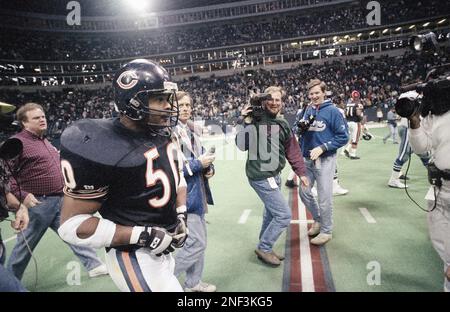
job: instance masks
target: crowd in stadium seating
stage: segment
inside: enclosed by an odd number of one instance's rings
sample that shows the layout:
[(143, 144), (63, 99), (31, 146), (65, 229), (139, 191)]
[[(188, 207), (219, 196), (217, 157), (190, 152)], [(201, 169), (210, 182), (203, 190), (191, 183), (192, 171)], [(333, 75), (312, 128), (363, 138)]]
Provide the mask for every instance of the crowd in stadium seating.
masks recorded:
[[(304, 65), (287, 70), (275, 71), (258, 70), (240, 73), (227, 77), (212, 77), (205, 79), (192, 78), (179, 83), (179, 88), (190, 92), (194, 101), (194, 107), (193, 116), (205, 119), (223, 118), (230, 121), (238, 116), (243, 105), (246, 104), (251, 92), (260, 91), (270, 85), (278, 85), (284, 87), (287, 92), (284, 112), (288, 114), (295, 114), (299, 106), (307, 101), (306, 84), (309, 79), (316, 77), (326, 82), (329, 87), (330, 95), (335, 103), (346, 102), (352, 90), (357, 89), (361, 94), (366, 106), (386, 108), (394, 103), (400, 85), (422, 79), (430, 66), (446, 62), (448, 57), (437, 58), (431, 57), (418, 57), (414, 54), (408, 53), (400, 57), (382, 57), (376, 60), (371, 57), (360, 60), (337, 61), (323, 65)], [(56, 137), (61, 134), (65, 127), (76, 119), (85, 118), (108, 118), (117, 114), (114, 109), (113, 92), (111, 87), (100, 89), (68, 89), (58, 92), (36, 91), (32, 93), (20, 93), (16, 91), (0, 91), (0, 99), (5, 102), (21, 105), (27, 102), (32, 101), (42, 104), (46, 110), (49, 121), (49, 134)]]
[[(239, 20), (222, 24), (208, 24), (179, 28), (164, 28), (159, 30), (123, 35), (113, 34), (98, 36), (88, 36), (74, 37), (67, 33), (56, 34), (42, 33), (20, 33), (13, 31), (1, 32), (0, 39), (2, 43), (0, 50), (0, 59), (29, 60), (87, 60), (142, 56), (170, 52), (175, 52), (256, 42), (310, 35), (330, 33), (367, 27), (366, 16), (368, 12), (361, 5), (336, 9), (327, 9), (305, 15), (296, 15), (292, 13), (281, 15), (273, 15), (257, 22), (250, 20)], [(444, 1), (431, 0), (431, 3), (413, 2), (400, 1), (383, 3), (382, 11), (383, 24), (390, 24), (413, 19), (450, 13), (450, 2)]]

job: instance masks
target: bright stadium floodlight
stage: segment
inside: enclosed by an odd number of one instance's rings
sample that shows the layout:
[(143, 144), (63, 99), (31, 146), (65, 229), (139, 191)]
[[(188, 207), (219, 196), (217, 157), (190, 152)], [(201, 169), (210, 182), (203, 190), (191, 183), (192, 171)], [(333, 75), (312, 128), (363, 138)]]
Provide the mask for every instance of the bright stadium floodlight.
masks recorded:
[(125, 0), (126, 5), (128, 5), (132, 8), (137, 11), (141, 11), (145, 10), (147, 6), (149, 1), (147, 0)]
[(437, 24), (439, 25), (445, 22), (447, 19), (443, 18), (445, 19), (440, 20)]

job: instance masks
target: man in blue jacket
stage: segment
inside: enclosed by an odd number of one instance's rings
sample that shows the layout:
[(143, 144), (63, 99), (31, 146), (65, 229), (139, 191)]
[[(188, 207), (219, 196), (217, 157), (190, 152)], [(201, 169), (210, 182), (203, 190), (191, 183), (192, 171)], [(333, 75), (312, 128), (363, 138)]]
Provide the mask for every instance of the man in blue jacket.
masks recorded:
[[(348, 129), (342, 114), (333, 104), (330, 100), (325, 100), (326, 84), (318, 79), (314, 79), (308, 85), (309, 98), (311, 101), (310, 105), (306, 107), (304, 113), (298, 116), (296, 122), (299, 126), (300, 146), (305, 161), (307, 176), (310, 182), (309, 187), (305, 188), (300, 188), (300, 197), (305, 205), (311, 213), (314, 219), (314, 223), (308, 232), (308, 236), (317, 236), (310, 241), (315, 245), (323, 245), (332, 239), (333, 220), (332, 215), (333, 204), (332, 200), (333, 190), (333, 177), (335, 172), (336, 160), (336, 150), (348, 143)], [(317, 185), (318, 202), (311, 193), (311, 187), (315, 181)]]
[(216, 286), (201, 281), (204, 265), (205, 251), (207, 243), (207, 232), (205, 218), (205, 213), (207, 212), (208, 204), (214, 204), (209, 186), (208, 181), (214, 174), (214, 168), (212, 163), (215, 159), (215, 155), (210, 152), (206, 153), (199, 140), (198, 136), (195, 132), (193, 123), (189, 121), (192, 111), (192, 99), (188, 93), (184, 92), (177, 92), (178, 105), (179, 111), (179, 123), (175, 130), (178, 138), (185, 158), (183, 170), (187, 185), (187, 226), (189, 230), (189, 234), (184, 246), (177, 253), (175, 257), (175, 275), (178, 276), (185, 272), (186, 276), (184, 286), (184, 290), (190, 292), (212, 292), (216, 291)]

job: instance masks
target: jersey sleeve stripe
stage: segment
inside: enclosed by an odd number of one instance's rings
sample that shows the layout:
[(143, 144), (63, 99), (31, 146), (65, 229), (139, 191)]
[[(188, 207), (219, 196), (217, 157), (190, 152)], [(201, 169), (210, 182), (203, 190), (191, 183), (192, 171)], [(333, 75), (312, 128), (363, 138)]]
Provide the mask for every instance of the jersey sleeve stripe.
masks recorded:
[(64, 194), (70, 197), (77, 199), (94, 199), (104, 197), (108, 192), (108, 188), (101, 188), (97, 190), (83, 191), (74, 191), (68, 188), (69, 187), (64, 187), (63, 190)]

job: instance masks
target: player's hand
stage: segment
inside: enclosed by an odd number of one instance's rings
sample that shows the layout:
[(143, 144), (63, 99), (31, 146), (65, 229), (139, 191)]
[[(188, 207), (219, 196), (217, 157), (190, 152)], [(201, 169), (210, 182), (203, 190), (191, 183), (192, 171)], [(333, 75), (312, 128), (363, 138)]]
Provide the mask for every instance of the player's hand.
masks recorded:
[(178, 217), (178, 224), (173, 234), (172, 235), (172, 246), (176, 248), (180, 248), (184, 246), (186, 240), (188, 235), (187, 220), (186, 221), (187, 215), (185, 214), (179, 214)]
[(212, 164), (215, 159), (215, 154), (206, 153), (201, 155), (200, 154), (199, 158), (198, 158), (201, 163), (203, 168), (207, 168), (208, 167)]
[(16, 213), (15, 220), (11, 222), (11, 227), (16, 231), (22, 231), (26, 229), (29, 223), (29, 219), (28, 208), (24, 205), (22, 203)]
[(35, 196), (31, 193), (29, 193), (25, 198), (23, 202), (23, 203), (27, 208), (31, 208), (37, 205), (41, 204), (41, 202), (35, 198)]
[(247, 104), (241, 111), (241, 116), (243, 117), (247, 117), (252, 111), (252, 106), (249, 104)]
[(310, 157), (312, 161), (313, 159), (313, 161), (319, 158), (323, 153), (323, 151), (321, 147), (317, 147), (313, 149), (310, 152)]
[(418, 112), (412, 115), (408, 118), (410, 122), (410, 128), (412, 129), (416, 129), (420, 127), (420, 112)]
[(150, 249), (150, 253), (160, 257), (163, 254), (167, 254), (174, 251), (174, 249), (171, 245), (172, 241), (172, 237), (165, 228), (158, 227), (146, 227), (144, 231), (141, 232), (137, 245), (143, 247)]

